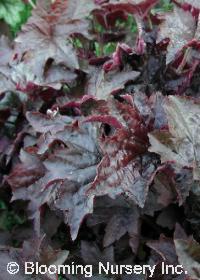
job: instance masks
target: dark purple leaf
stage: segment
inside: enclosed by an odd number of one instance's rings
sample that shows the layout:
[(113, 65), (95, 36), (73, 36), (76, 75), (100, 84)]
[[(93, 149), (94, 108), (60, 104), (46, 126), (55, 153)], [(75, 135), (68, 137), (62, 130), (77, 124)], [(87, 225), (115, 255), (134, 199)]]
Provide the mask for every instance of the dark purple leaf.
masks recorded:
[(137, 253), (137, 249), (139, 242), (140, 227), (139, 214), (138, 210), (135, 206), (131, 209), (123, 209), (122, 211), (118, 211), (118, 213), (113, 215), (110, 220), (109, 220), (105, 230), (104, 242), (104, 246), (106, 247), (110, 245), (117, 240), (118, 240), (126, 233), (128, 233), (130, 237), (130, 244), (131, 246), (133, 241), (134, 245), (134, 253)]
[(149, 139), (151, 144), (150, 151), (160, 154), (162, 162), (173, 161), (178, 167), (185, 167), (192, 168), (193, 170), (194, 179), (199, 180), (199, 147), (198, 143), (199, 125), (199, 121), (200, 109), (199, 104), (197, 104), (192, 100), (175, 96), (171, 96), (166, 99), (164, 106), (167, 115), (169, 130), (161, 131), (156, 131), (149, 134)]
[(176, 239), (174, 240), (176, 251), (178, 258), (179, 262), (187, 272), (188, 275), (193, 279), (198, 279), (200, 276), (200, 245), (192, 238), (187, 240), (181, 239)]
[(83, 241), (81, 243), (81, 254), (83, 259), (86, 264), (94, 265), (98, 265), (100, 261), (101, 262), (105, 264), (107, 263), (105, 262), (114, 263), (114, 254), (113, 247), (110, 247), (103, 250), (105, 251), (101, 252), (101, 251), (95, 243)]
[[(15, 40), (16, 44), (16, 52), (20, 60), (20, 62), (15, 68), (13, 75), (16, 82), (18, 77), (20, 77), (19, 82), (21, 84), (24, 75), (25, 82), (32, 82), (40, 85), (41, 84), (47, 85), (53, 83), (54, 84), (64, 82), (68, 82), (76, 77), (73, 73), (67, 72), (69, 73), (65, 78), (62, 66), (64, 66), (73, 69), (78, 69), (79, 65), (78, 58), (70, 40), (70, 35), (77, 33), (81, 34), (84, 36), (89, 37), (88, 28), (88, 22), (77, 19), (71, 19), (69, 13), (67, 0), (63, 1), (57, 1), (53, 4), (49, 4), (45, 1), (39, 1), (27, 23), (25, 24)], [(54, 63), (55, 67), (49, 71), (48, 75), (44, 78), (46, 71), (49, 67), (49, 62)], [(68, 1), (72, 4), (72, 1)]]
[(139, 77), (140, 73), (135, 71), (124, 71), (120, 72), (118, 71), (114, 73), (106, 73), (101, 69), (97, 68), (92, 71), (91, 72), (92, 76), (90, 78), (88, 82), (87, 90), (86, 94), (94, 96), (98, 98), (96, 99), (108, 99), (110, 95), (115, 93), (121, 89), (123, 89), (125, 85), (128, 81), (134, 81)]
[(168, 262), (166, 263), (171, 264), (175, 265), (178, 264), (178, 259), (175, 251), (175, 247), (173, 242), (171, 239), (164, 237), (166, 236), (161, 236), (159, 240), (157, 241), (151, 241), (147, 242), (147, 245), (151, 248), (158, 254), (159, 254), (163, 261)]
[(13, 53), (13, 49), (11, 48), (11, 44), (8, 38), (4, 36), (3, 36), (1, 37), (0, 38), (0, 94), (7, 91), (16, 89), (15, 88), (15, 86), (11, 78), (11, 71), (9, 66), (11, 63), (14, 57)]
[(194, 38), (199, 36), (196, 32), (196, 21), (192, 14), (188, 11), (184, 11), (183, 9), (176, 7), (175, 6), (173, 12), (169, 12), (166, 16), (164, 22), (161, 24), (160, 29), (158, 36), (157, 42), (159, 42), (165, 39), (170, 39), (170, 43), (169, 43), (167, 51), (166, 62), (167, 64), (171, 62), (175, 59), (177, 52), (179, 51), (186, 45)]
[[(5, 247), (1, 247), (0, 252), (1, 276), (7, 279), (13, 279), (13, 275), (9, 275), (7, 269), (7, 264), (10, 262), (15, 262), (19, 265), (20, 269), (19, 273), (14, 276), (16, 280), (21, 279), (27, 279), (27, 275), (25, 275), (25, 262), (34, 262), (32, 263), (38, 262), (45, 265), (49, 266), (50, 264), (59, 265), (64, 263), (68, 256), (68, 252), (65, 250), (57, 250), (53, 249), (43, 237), (39, 238), (36, 238), (32, 240), (24, 241), (22, 248)], [(41, 275), (37, 275), (37, 280), (56, 280), (58, 275), (56, 274), (49, 274)], [(30, 279), (36, 279), (33, 274)]]
[[(93, 208), (93, 195), (87, 196), (87, 191), (89, 187), (89, 183), (92, 182), (96, 174), (96, 166), (99, 161), (99, 156), (98, 149), (94, 141), (96, 136), (96, 128), (89, 124), (86, 125), (81, 128), (68, 125), (70, 118), (64, 117), (58, 115), (50, 117), (40, 114), (29, 113), (28, 118), (37, 131), (43, 132), (44, 134), (40, 136), (40, 141), (39, 146), (45, 148), (45, 152), (49, 145), (52, 144), (52, 151), (41, 164), (46, 167), (46, 172), (44, 176), (32, 185), (31, 179), (27, 182), (30, 186), (26, 189), (24, 189), (22, 183), (20, 188), (13, 193), (14, 194), (13, 199), (17, 199), (30, 200), (29, 208), (32, 216), (32, 218), (38, 219), (38, 211), (43, 204), (48, 203), (51, 207), (62, 210), (65, 217), (66, 223), (70, 225), (71, 229), (72, 238), (75, 239), (77, 235), (79, 227), (85, 215), (92, 212)], [(48, 134), (52, 137), (46, 145), (46, 137)], [(56, 142), (61, 144), (61, 146), (56, 147)], [(16, 180), (20, 178), (18, 174), (15, 178)], [(41, 149), (37, 151), (41, 154)], [(55, 133), (51, 135), (51, 131)], [(40, 231), (38, 227), (36, 231)]]

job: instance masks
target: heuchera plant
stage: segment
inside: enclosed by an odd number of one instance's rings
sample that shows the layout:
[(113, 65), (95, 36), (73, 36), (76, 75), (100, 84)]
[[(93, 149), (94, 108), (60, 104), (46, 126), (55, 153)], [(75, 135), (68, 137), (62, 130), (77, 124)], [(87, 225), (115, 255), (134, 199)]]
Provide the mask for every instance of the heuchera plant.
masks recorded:
[[(159, 0), (58, 0), (52, 1), (38, 0), (31, 16), (13, 41), (2, 35), (0, 41), (0, 201), (0, 279), (9, 279), (5, 264), (11, 260), (22, 264), (26, 261), (37, 261), (43, 264), (81, 263), (97, 265), (99, 261), (120, 264), (147, 264), (156, 265), (156, 270), (152, 279), (147, 275), (136, 276), (118, 275), (111, 279), (132, 279), (191, 280), (200, 278), (200, 237), (199, 233), (200, 225), (200, 79), (200, 0), (175, 0), (168, 3), (167, 12), (161, 8)], [(180, 264), (187, 273), (179, 275), (161, 274), (161, 262), (176, 265)], [(46, 275), (30, 279), (58, 279), (58, 275)], [(86, 279), (82, 276), (63, 275), (63, 279)], [(29, 279), (21, 271), (14, 279)]]

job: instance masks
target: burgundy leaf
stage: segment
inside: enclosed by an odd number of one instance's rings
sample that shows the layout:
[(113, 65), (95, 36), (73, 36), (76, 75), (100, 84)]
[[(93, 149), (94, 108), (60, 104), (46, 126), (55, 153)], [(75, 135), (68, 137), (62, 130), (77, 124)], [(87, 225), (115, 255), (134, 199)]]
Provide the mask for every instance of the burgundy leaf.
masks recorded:
[[(116, 135), (108, 139), (104, 144), (104, 156), (98, 168), (97, 175), (90, 191), (94, 195), (100, 196), (108, 194), (111, 198), (115, 198), (119, 195), (123, 193), (135, 202), (141, 207), (143, 207), (148, 193), (148, 188), (152, 181), (156, 171), (156, 163), (154, 164), (150, 158), (148, 154), (141, 156), (136, 156), (138, 151), (134, 142), (134, 137), (133, 139), (129, 138), (132, 136), (123, 133), (123, 131), (119, 131)], [(129, 141), (127, 144), (125, 139), (128, 137)]]
[(189, 0), (175, 0), (175, 3), (182, 4), (182, 5), (187, 4), (188, 4), (197, 9), (200, 9), (200, 4), (198, 0), (193, 0), (195, 1)]
[[(117, 129), (113, 136), (109, 136), (102, 140), (101, 146), (102, 152), (104, 156), (98, 167), (97, 175), (91, 189), (91, 193), (95, 195), (100, 196), (108, 194), (112, 199), (123, 193), (136, 202), (141, 207), (143, 207), (145, 202), (148, 191), (148, 188), (152, 181), (156, 171), (156, 157), (153, 161), (148, 153), (146, 153), (148, 145), (147, 133), (149, 128), (145, 124), (136, 109), (133, 105), (125, 104), (115, 101), (115, 107), (106, 108), (111, 114), (114, 113), (124, 127), (121, 129)], [(119, 112), (117, 114), (116, 108)]]
[(44, 174), (44, 167), (36, 162), (37, 163), (27, 167), (28, 166), (24, 164), (18, 164), (6, 179), (9, 184), (13, 189), (18, 188), (24, 187), (28, 186), (36, 181), (41, 178)]
[(123, 0), (119, 1), (115, 0), (111, 0), (107, 6), (112, 10), (123, 10), (127, 12), (127, 13), (131, 13), (138, 14), (142, 16), (145, 16), (152, 7), (157, 4), (158, 1), (156, 0), (130, 0), (132, 1), (127, 0)]

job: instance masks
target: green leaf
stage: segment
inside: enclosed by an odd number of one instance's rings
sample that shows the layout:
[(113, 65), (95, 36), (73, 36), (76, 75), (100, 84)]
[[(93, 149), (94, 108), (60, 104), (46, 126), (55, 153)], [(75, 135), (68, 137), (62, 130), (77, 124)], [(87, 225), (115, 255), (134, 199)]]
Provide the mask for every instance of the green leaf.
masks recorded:
[(25, 6), (25, 4), (20, 0), (0, 0), (0, 19), (6, 20), (4, 21), (11, 26), (15, 26), (17, 24), (21, 21), (21, 17), (20, 13), (24, 10)]
[(161, 0), (159, 4), (155, 6), (156, 7), (151, 10), (152, 14), (160, 13), (161, 12), (168, 12), (173, 10), (173, 5), (170, 0)]
[(7, 208), (5, 202), (2, 200), (0, 200), (0, 210), (6, 210)]
[(6, 210), (2, 210), (0, 213), (0, 229), (3, 230), (8, 230), (8, 231), (12, 230), (13, 227), (17, 225), (21, 225), (21, 224), (25, 223), (26, 219), (26, 218), (22, 216), (22, 217), (12, 211)]
[(95, 53), (97, 57), (101, 56), (101, 48), (99, 43), (98, 42), (94, 42), (95, 52)]
[(129, 28), (132, 33), (136, 33), (138, 29), (137, 26), (137, 24), (133, 16), (132, 15), (128, 15), (127, 23), (127, 27)]
[(94, 22), (94, 28), (96, 32), (101, 33), (105, 32), (106, 31), (104, 27), (97, 22)]
[(80, 39), (78, 38), (74, 38), (72, 41), (73, 44), (75, 48), (83, 48), (83, 45)]
[(113, 53), (116, 49), (117, 43), (115, 42), (111, 42), (107, 43), (103, 48), (103, 51), (104, 55), (109, 55)]
[(26, 22), (31, 15), (32, 7), (31, 5), (27, 4), (23, 6), (25, 7), (24, 8), (20, 14), (20, 21), (16, 23), (17, 24), (11, 26), (11, 30), (14, 38), (15, 36), (16, 38), (17, 31), (18, 33), (21, 29), (21, 27), (25, 22), (26, 24)]

